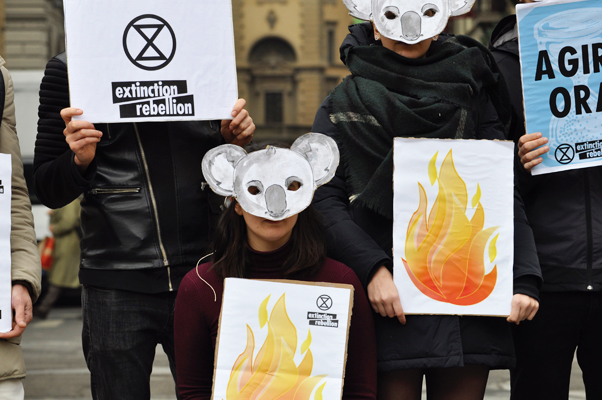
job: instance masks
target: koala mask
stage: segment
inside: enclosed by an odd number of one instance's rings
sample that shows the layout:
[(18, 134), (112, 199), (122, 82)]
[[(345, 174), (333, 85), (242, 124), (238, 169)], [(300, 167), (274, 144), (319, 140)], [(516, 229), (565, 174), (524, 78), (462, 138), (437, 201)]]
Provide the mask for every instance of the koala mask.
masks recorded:
[(212, 189), (218, 194), (223, 196), (234, 197), (246, 212), (255, 216), (275, 221), (283, 220), (302, 211), (310, 205), (315, 190), (321, 185), (331, 180), (335, 173), (339, 162), (339, 150), (334, 140), (322, 134), (308, 133), (298, 138), (290, 149), (271, 147), (247, 154), (241, 147), (227, 144), (219, 146), (207, 152), (202, 161), (202, 170), (205, 178)]
[(414, 44), (433, 37), (442, 32), (447, 24), (449, 17), (461, 15), (469, 11), (476, 0), (343, 0), (353, 17), (363, 20), (369, 20), (373, 21), (380, 34), (390, 39), (408, 44)]

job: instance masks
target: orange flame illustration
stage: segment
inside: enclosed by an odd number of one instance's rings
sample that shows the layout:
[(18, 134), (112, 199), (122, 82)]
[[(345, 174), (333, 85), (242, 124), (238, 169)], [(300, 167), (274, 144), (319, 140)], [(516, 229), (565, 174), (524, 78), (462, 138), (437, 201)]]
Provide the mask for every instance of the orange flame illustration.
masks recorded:
[[(313, 357), (310, 349), (312, 332), (308, 330), (308, 336), (299, 349), (305, 355), (299, 366), (295, 366), (294, 357), (297, 350), (297, 330), (287, 314), (285, 303), (285, 295), (283, 294), (275, 305), (268, 320), (267, 305), (270, 295), (263, 301), (259, 309), (259, 320), (261, 329), (268, 324), (268, 334), (253, 363), (252, 358), (254, 353), (255, 343), (253, 332), (247, 324), (247, 343), (245, 349), (234, 363), (227, 388), (227, 400), (309, 400), (314, 389), (327, 375), (321, 375), (310, 377), (313, 366)], [(315, 390), (313, 400), (322, 400), (322, 393), (326, 382)]]
[[(436, 164), (438, 152), (430, 160), (428, 170), (431, 186), (438, 180), (439, 192), (427, 220), (427, 198), (423, 186), (418, 182), (420, 202), (408, 225), (405, 247), (406, 260), (402, 259), (409, 276), (417, 288), (425, 295), (435, 300), (458, 305), (474, 305), (486, 299), (494, 289), (497, 279), (497, 266), (485, 275), (484, 255), (487, 243), (497, 227), (483, 229), (485, 216), (484, 209), (480, 202), (481, 193), (479, 185), (471, 203), (473, 209), (477, 207), (471, 220), (466, 216), (468, 197), (466, 185), (457, 172), (453, 162), (451, 149), (443, 161), (438, 178)], [(499, 233), (489, 243), (489, 259), (492, 263), (497, 256), (496, 244)]]

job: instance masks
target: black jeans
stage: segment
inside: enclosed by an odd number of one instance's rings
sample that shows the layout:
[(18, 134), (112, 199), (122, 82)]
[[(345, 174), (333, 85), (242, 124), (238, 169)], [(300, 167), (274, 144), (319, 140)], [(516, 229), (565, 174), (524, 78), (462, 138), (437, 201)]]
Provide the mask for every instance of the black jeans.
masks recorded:
[(176, 376), (175, 365), (173, 328), (173, 317), (176, 292), (153, 294), (147, 294), (116, 290), (109, 290), (83, 286), (82, 293), (83, 325), (82, 338), (84, 354), (91, 374), (91, 387), (93, 400), (150, 400), (150, 377), (157, 344), (160, 343), (168, 357), (174, 381)]
[(582, 370), (587, 399), (602, 399), (602, 292), (541, 292), (540, 297), (540, 308), (533, 321), (522, 321), (514, 330), (517, 364), (511, 372), (512, 400), (568, 400), (571, 369), (576, 349), (578, 363)]

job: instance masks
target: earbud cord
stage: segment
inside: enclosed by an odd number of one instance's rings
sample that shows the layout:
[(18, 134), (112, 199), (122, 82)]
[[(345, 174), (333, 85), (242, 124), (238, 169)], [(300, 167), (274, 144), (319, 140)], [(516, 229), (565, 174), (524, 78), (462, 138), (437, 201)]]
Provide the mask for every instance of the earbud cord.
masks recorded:
[(199, 278), (211, 288), (214, 294), (214, 302), (216, 302), (217, 298), (216, 292), (212, 286), (205, 280), (200, 276), (198, 269), (198, 267), (201, 261), (210, 256), (214, 254), (213, 252), (204, 256), (200, 259), (198, 261), (195, 268), (196, 273)]

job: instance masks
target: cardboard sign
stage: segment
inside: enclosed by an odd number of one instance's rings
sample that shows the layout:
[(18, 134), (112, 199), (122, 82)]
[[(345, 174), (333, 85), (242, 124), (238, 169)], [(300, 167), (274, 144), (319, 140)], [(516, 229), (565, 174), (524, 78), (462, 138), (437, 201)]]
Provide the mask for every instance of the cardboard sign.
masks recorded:
[(353, 287), (348, 285), (291, 281), (268, 281), (227, 278), (225, 282), (219, 330), (217, 338), (213, 393), (212, 399), (252, 398), (259, 393), (263, 393), (262, 399), (293, 398), (301, 400), (341, 399), (342, 392), (349, 324), (353, 302)]
[(408, 314), (443, 314), (508, 316), (511, 308), (513, 280), (513, 242), (514, 238), (513, 217), (513, 143), (504, 141), (469, 140), (406, 139), (396, 138), (394, 144), (394, 215), (393, 238), (394, 278), (404, 312)]
[(77, 118), (94, 122), (136, 122), (147, 121), (231, 119), (231, 111), (238, 97), (231, 0), (130, 0), (64, 0), (68, 68), (71, 106), (83, 109), (84, 114)]
[(588, 1), (521, 4), (517, 6), (521, 68), (527, 133), (540, 132), (549, 139), (549, 152), (543, 155), (543, 162), (532, 170), (533, 175), (602, 165), (602, 67), (602, 0), (589, 0)]
[(12, 328), (12, 320), (11, 297), (12, 286), (11, 279), (11, 251), (10, 244), (11, 222), (11, 193), (12, 171), (11, 154), (0, 154), (0, 332), (9, 332)]

